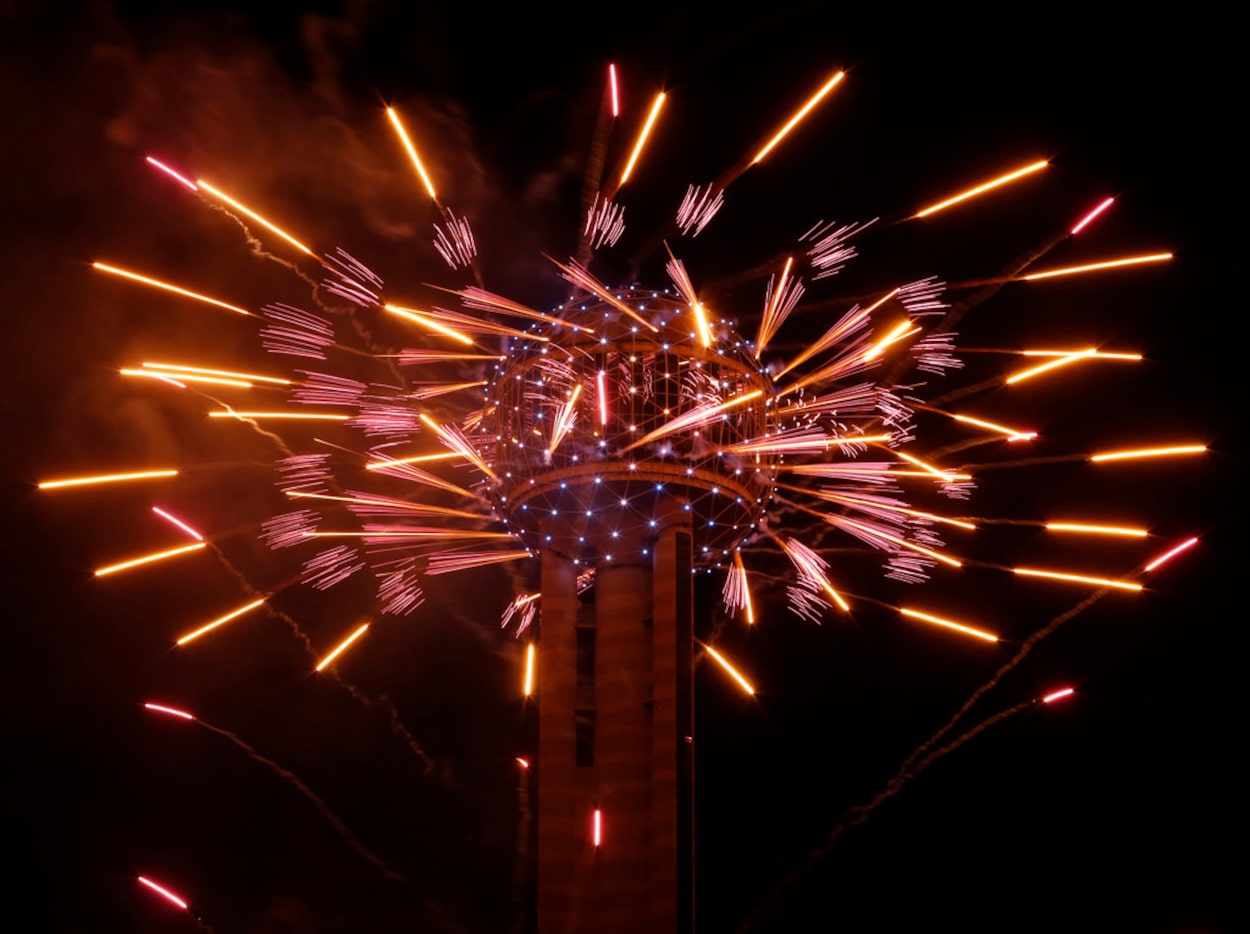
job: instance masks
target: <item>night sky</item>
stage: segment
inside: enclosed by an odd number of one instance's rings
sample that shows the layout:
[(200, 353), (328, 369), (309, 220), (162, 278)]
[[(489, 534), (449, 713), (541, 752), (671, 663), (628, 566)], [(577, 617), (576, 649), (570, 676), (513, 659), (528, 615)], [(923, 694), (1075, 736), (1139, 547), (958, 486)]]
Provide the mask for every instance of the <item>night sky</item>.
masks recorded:
[[(697, 285), (752, 332), (765, 276), (740, 274), (780, 257), (813, 222), (881, 219), (844, 275), (813, 285), (777, 342), (793, 351), (857, 298), (927, 274), (958, 284), (993, 278), (1110, 194), (1120, 200), (1088, 233), (1059, 245), (1038, 266), (1169, 250), (1177, 259), (1158, 267), (1003, 288), (960, 321), (962, 346), (1090, 345), (1143, 352), (1148, 360), (974, 398), (982, 412), (1036, 427), (1040, 456), (1157, 442), (1207, 442), (1203, 456), (1106, 470), (1075, 462), (986, 472), (965, 513), (1028, 519), (1103, 516), (1134, 520), (1158, 533), (1147, 545), (1054, 543), (1036, 528), (1005, 526), (946, 541), (968, 556), (1121, 574), (1192, 534), (1203, 541), (1137, 594), (1109, 594), (1057, 631), (971, 711), (961, 731), (1054, 687), (1075, 686), (1074, 699), (1014, 715), (938, 761), (813, 862), (847, 808), (872, 800), (908, 756), (1032, 634), (1089, 593), (969, 568), (909, 589), (881, 580), (880, 560), (794, 516), (793, 534), (819, 536), (848, 592), (885, 601), (913, 600), (992, 624), (1009, 641), (992, 647), (908, 622), (866, 600), (817, 626), (787, 613), (781, 583), (763, 590), (764, 617), (750, 632), (719, 609), (719, 577), (698, 587), (696, 633), (743, 663), (759, 691), (751, 700), (710, 664), (695, 673), (697, 930), (881, 930), (1225, 932), (1245, 924), (1238, 845), (1243, 841), (1244, 626), (1233, 562), (1243, 556), (1238, 368), (1246, 338), (1230, 230), (1240, 210), (1230, 27), (1181, 8), (1170, 20), (1090, 19), (1087, 5), (1052, 5), (981, 20), (940, 8), (918, 17), (861, 3), (768, 4), (740, 19), (719, 4), (487, 9), (388, 3), (269, 4), (264, 15), (219, 3), (42, 5), (0, 0), (5, 414), (5, 838), (9, 909), (28, 931), (193, 932), (198, 923), (137, 886), (140, 873), (170, 885), (215, 932), (529, 931), (517, 757), (534, 749), (534, 715), (518, 699), (521, 645), (496, 625), (514, 581), (492, 570), (429, 580), (426, 604), (409, 617), (385, 619), (333, 674), (311, 675), (311, 662), (369, 610), (370, 590), (358, 580), (323, 594), (296, 586), (275, 603), (316, 646), (311, 655), (284, 619), (260, 612), (196, 646), (174, 650), (177, 635), (247, 600), (245, 586), (276, 588), (299, 564), (258, 542), (259, 522), (284, 508), (273, 486), (274, 446), (243, 427), (208, 423), (205, 400), (125, 381), (115, 370), (147, 358), (200, 356), (280, 372), (249, 324), (92, 272), (93, 259), (149, 272), (253, 308), (274, 300), (308, 305), (309, 287), (287, 268), (254, 255), (237, 223), (144, 165), (151, 153), (236, 193), (323, 249), (342, 246), (381, 274), (394, 294), (429, 298), (425, 283), (463, 287), (429, 245), (435, 214), (392, 135), (383, 108), (393, 102), (416, 129), (443, 201), (472, 222), (487, 286), (543, 309), (564, 300), (564, 287), (542, 253), (565, 258), (575, 247), (578, 197), (608, 60), (621, 70), (626, 111), (611, 157), (619, 158), (657, 88), (671, 95), (655, 140), (625, 192), (627, 233), (594, 270), (665, 285), (662, 252), (641, 250), (693, 183), (706, 183), (753, 146), (839, 66), (848, 79), (779, 150), (728, 189), (725, 208), (699, 239), (675, 244)], [(211, 531), (231, 567), (203, 556), (102, 581), (90, 569), (175, 540), (148, 510), (161, 504)], [(897, 223), (922, 204), (1039, 157), (1053, 160), (1045, 173), (926, 225)], [(39, 479), (168, 462), (187, 468), (175, 484), (38, 494)], [(929, 398), (1000, 372), (1020, 358), (970, 354), (967, 368), (915, 390)], [(968, 437), (939, 418), (920, 422), (918, 446), (933, 451)], [(144, 713), (148, 699), (188, 708), (221, 732)], [(368, 320), (352, 339), (395, 347), (401, 333)], [(1016, 450), (990, 444), (967, 451), (968, 462), (1014, 460)], [(286, 775), (294, 776), (348, 827), (348, 841)], [(377, 376), (377, 364), (361, 358), (342, 375)], [(761, 545), (757, 566), (787, 573)], [(408, 881), (390, 880), (361, 847)]]

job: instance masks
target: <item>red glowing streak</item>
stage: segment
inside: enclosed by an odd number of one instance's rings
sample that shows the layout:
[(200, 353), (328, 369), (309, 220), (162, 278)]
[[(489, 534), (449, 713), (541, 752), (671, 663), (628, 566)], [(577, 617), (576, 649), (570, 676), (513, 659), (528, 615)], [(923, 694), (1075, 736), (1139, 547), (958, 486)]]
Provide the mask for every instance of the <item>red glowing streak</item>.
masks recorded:
[(608, 422), (608, 412), (606, 382), (605, 374), (602, 370), (597, 375), (597, 389), (600, 424), (606, 426)]
[(600, 847), (602, 840), (602, 811), (598, 808), (593, 811), (592, 830), (592, 836), (593, 846), (596, 848)]
[(525, 759), (521, 757), (515, 757), (515, 762), (522, 768), (528, 770), (531, 764)]
[(138, 876), (137, 879), (140, 883), (159, 894), (167, 900), (184, 910), (189, 910), (188, 903), (170, 891), (150, 880), (142, 876)]
[(153, 506), (152, 511), (181, 529), (187, 533), (198, 541), (204, 541), (203, 536), (191, 527), (172, 515), (158, 507)]
[(1144, 572), (1148, 572), (1152, 571), (1174, 556), (1188, 549), (1196, 544), (1200, 540), (1196, 537), (1192, 537), (1164, 554), (1149, 564), (1144, 568)]
[(165, 706), (152, 703), (145, 703), (144, 708), (151, 711), (173, 716), (194, 722), (195, 718), (191, 713)]
[(1096, 207), (1073, 227), (1070, 232), (1070, 236), (1078, 233), (1108, 208), (1115, 201), (1114, 197), (1108, 197)]
[(169, 175), (177, 181), (193, 191), (198, 191), (198, 187), (191, 181), (169, 167), (165, 165), (151, 156), (147, 156), (146, 161), (150, 164)]
[(1069, 687), (1056, 691), (1044, 696), (1041, 700), (1042, 703), (1048, 704), (1074, 694), (1074, 689)]
[(619, 100), (616, 71), (614, 63), (609, 63), (609, 82), (612, 106), (612, 114), (614, 118), (619, 117)]

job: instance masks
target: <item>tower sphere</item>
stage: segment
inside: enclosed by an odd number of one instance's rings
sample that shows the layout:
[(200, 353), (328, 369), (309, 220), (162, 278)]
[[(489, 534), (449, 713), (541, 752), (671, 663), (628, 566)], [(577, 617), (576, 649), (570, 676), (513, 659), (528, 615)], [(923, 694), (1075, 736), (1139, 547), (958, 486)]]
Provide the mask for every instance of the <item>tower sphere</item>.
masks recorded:
[(571, 557), (591, 563), (630, 559), (651, 537), (668, 509), (689, 511), (696, 565), (724, 564), (735, 548), (756, 531), (772, 495), (778, 462), (776, 454), (735, 451), (734, 446), (774, 431), (774, 385), (746, 342), (729, 324), (666, 293), (636, 287), (612, 291), (615, 303), (598, 298), (570, 302), (555, 312), (562, 323), (535, 325), (532, 339), (515, 341), (491, 382), (480, 428), (497, 439), (492, 464), (499, 481), (492, 491), (498, 512), (529, 548), (553, 547), (549, 529), (559, 526), (561, 539), (579, 552)]

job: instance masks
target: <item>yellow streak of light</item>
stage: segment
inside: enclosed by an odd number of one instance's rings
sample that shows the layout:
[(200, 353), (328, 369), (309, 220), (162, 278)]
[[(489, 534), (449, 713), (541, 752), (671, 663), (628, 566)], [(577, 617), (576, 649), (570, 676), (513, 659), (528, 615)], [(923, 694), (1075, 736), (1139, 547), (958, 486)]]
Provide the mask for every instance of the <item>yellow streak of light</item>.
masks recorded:
[(150, 286), (168, 291), (206, 303), (234, 311), (240, 314), (251, 315), (246, 309), (155, 279), (139, 274), (98, 262), (92, 262), (93, 268), (137, 281)]
[(964, 415), (951, 414), (951, 418), (958, 421), (984, 428), (1007, 435), (1009, 440), (1027, 440), (1037, 437), (1037, 432), (1019, 431), (987, 421)]
[(533, 693), (534, 685), (536, 646), (531, 642), (527, 645), (526, 654), (523, 693), (525, 697), (531, 697)]
[(316, 254), (308, 247), (294, 237), (260, 215), (201, 179), (197, 179), (196, 182), (198, 186), (247, 216), (263, 226), (309, 256), (316, 258)]
[(209, 413), (209, 418), (264, 419), (347, 421), (351, 415), (325, 413), (269, 411), (214, 411)]
[(1140, 361), (1144, 357), (1138, 353), (1126, 353), (1106, 352), (1091, 350), (1082, 351), (1066, 350), (1022, 350), (1017, 353), (1026, 356), (1041, 356), (1064, 357), (1079, 354), (1096, 358), (1135, 361)]
[(964, 633), (986, 641), (998, 642), (999, 638), (993, 634), (979, 629), (914, 610), (899, 608), (900, 614)]
[(1054, 359), (1046, 363), (1008, 376), (1005, 380), (1005, 384), (1013, 384), (1062, 366), (1070, 364), (1080, 360), (1092, 357), (1096, 354), (1096, 350), (1090, 349)]
[(881, 355), (885, 348), (891, 344), (919, 331), (920, 327), (912, 327), (910, 320), (905, 320), (893, 328), (886, 336), (866, 350), (863, 356), (863, 361), (870, 361)]
[(703, 347), (707, 348), (711, 346), (713, 342), (713, 336), (702, 303), (696, 302), (692, 307), (696, 323), (698, 333)]
[[(377, 498), (340, 496), (313, 493), (295, 490), (288, 490), (284, 492), (290, 498), (309, 498), (350, 503), (362, 506), (371, 506), (403, 511), (405, 510), (428, 515), (437, 515), (474, 520), (479, 520), (483, 518), (481, 514), (452, 508), (418, 503), (414, 503), (382, 497)], [(460, 457), (453, 452), (449, 452), (449, 456)]]
[(955, 195), (945, 200), (921, 210), (913, 215), (913, 219), (921, 218), (1011, 182), (1048, 166), (1048, 161), (1041, 160), (993, 179), (978, 186)]
[(892, 453), (927, 472), (931, 475), (947, 481), (955, 479), (956, 475), (951, 473), (945, 472), (917, 458), (899, 450), (894, 450)]
[(399, 136), (415, 167), (431, 199), (437, 202), (437, 196), (433, 185), (419, 157), (414, 145), (405, 130), (396, 111), (392, 107), (387, 107), (387, 115), (394, 128)]
[(363, 624), (344, 640), (334, 649), (319, 663), (315, 666), (315, 671), (320, 671), (329, 665), (337, 658), (358, 639), (362, 636), (369, 627), (368, 623)]
[(709, 645), (703, 644), (706, 651), (743, 689), (748, 695), (754, 695), (755, 691), (753, 687), (732, 665), (727, 659)]
[(740, 577), (742, 585), (744, 598), (746, 618), (747, 625), (754, 625), (755, 619), (753, 605), (749, 588), (749, 584), (747, 574), (740, 553), (735, 550), (734, 555), (735, 566)]
[(271, 383), (277, 385), (291, 385), (291, 380), (247, 373), (186, 365), (144, 361), (141, 365), (145, 369), (171, 371), (184, 374), (192, 373), (226, 377), (255, 382)]
[(206, 543), (198, 542), (192, 544), (160, 552), (150, 554), (101, 568), (94, 571), (94, 576), (101, 577), (135, 567), (199, 550), (206, 547)]
[(1125, 258), (1082, 265), (1055, 269), (1018, 277), (1019, 281), (1028, 281), (1113, 268), (1131, 265), (1164, 261), (1172, 259), (1173, 253), (1159, 253)]
[(1054, 531), (1064, 531), (1082, 533), (1116, 535), (1121, 536), (1143, 538), (1149, 534), (1147, 530), (1138, 528), (1112, 526), (1067, 522), (1049, 522), (1044, 525), (1046, 529)]
[(1205, 445), (1194, 444), (1168, 447), (1125, 450), (1090, 455), (1089, 460), (1095, 462), (1178, 455), (1202, 453), (1208, 449)]
[(1142, 591), (1142, 584), (1068, 573), (1026, 568), (1012, 568), (1013, 573), (1018, 575), (1044, 578), (1078, 583), (1082, 583), (1131, 591)]
[(756, 155), (752, 160), (751, 165), (759, 163), (830, 91), (845, 77), (845, 71), (838, 71), (816, 92), (808, 100)]
[[(885, 472), (892, 476), (909, 476), (913, 477), (934, 476), (931, 471), (890, 470)], [(973, 479), (971, 474), (965, 473), (946, 473), (941, 475), (942, 477), (953, 481)]]
[(38, 482), (37, 488), (43, 490), (95, 484), (172, 477), (177, 476), (179, 472), (175, 469), (159, 469), (157, 470), (101, 475), (96, 475)]
[(228, 613), (181, 637), (176, 641), (176, 645), (183, 645), (252, 610), (264, 604), (266, 598), (261, 598)]
[(433, 454), (417, 455), (412, 457), (388, 459), (380, 461), (373, 461), (366, 463), (365, 470), (377, 470), (402, 464), (408, 464), (456, 458), (461, 456), (457, 452), (448, 451)]
[(638, 137), (630, 157), (622, 174), (619, 184), (624, 185), (630, 176), (656, 121), (665, 101), (667, 95), (663, 92), (659, 92), (655, 98), (647, 119)]
[(679, 416), (672, 421), (654, 430), (644, 437), (628, 446), (624, 450), (629, 451), (671, 433), (699, 424), (706, 424), (717, 415), (722, 414), (729, 409), (746, 403), (762, 395), (764, 390), (754, 390), (720, 404), (705, 411), (693, 410), (684, 414), (689, 415), (698, 412), (699, 419), (690, 421), (683, 421), (684, 416)]
[(220, 377), (215, 377), (191, 374), (140, 369), (122, 369), (118, 371), (121, 375), (157, 379), (167, 382), (176, 381), (194, 382), (243, 388), (252, 388), (253, 384), (244, 381)]
[(429, 329), (454, 339), (467, 345), (473, 345), (473, 340), (467, 336), (451, 328), (437, 323), (427, 316), (411, 309), (393, 305), (388, 303), (382, 306), (388, 311), (411, 320)]

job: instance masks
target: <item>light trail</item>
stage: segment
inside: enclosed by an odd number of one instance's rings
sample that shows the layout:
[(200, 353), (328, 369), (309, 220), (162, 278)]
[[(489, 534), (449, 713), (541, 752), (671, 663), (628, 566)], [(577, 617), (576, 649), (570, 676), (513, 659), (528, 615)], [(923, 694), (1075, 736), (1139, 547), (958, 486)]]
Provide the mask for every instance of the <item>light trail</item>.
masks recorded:
[(920, 331), (920, 327), (912, 327), (910, 320), (905, 320), (894, 327), (881, 339), (868, 348), (864, 353), (862, 359), (866, 362), (873, 360), (882, 355), (886, 347)]
[(1096, 350), (1091, 349), (1080, 351), (1064, 356), (1059, 357), (1048, 362), (1016, 373), (1005, 378), (1005, 384), (1011, 385), (1063, 366), (1095, 356)]
[(1143, 572), (1151, 572), (1175, 556), (1187, 550), (1193, 546), (1199, 541), (1198, 537), (1192, 537), (1179, 545), (1168, 551), (1145, 566)]
[(1144, 357), (1139, 353), (1128, 353), (1106, 352), (1090, 348), (1086, 350), (1064, 350), (1032, 349), (1016, 351), (1019, 355), (1030, 356), (1040, 356), (1063, 357), (1077, 355), (1087, 356), (1092, 358), (1134, 361), (1141, 361)]
[(547, 451), (549, 456), (553, 454), (561, 442), (573, 426), (576, 414), (576, 404), (581, 393), (582, 386), (579, 382), (574, 388), (570, 396), (558, 413), (552, 428), (552, 435)]
[(753, 625), (755, 621), (753, 603), (749, 587), (749, 579), (739, 551), (734, 550), (734, 572), (736, 572), (738, 585), (741, 589), (741, 601), (745, 612), (747, 625)]
[(607, 426), (609, 419), (608, 396), (606, 382), (606, 374), (603, 370), (599, 370), (596, 375), (596, 386), (598, 405), (599, 420), (601, 426)]
[(466, 335), (447, 326), (440, 324), (427, 315), (412, 309), (393, 305), (388, 303), (383, 305), (386, 310), (406, 319), (413, 321), (430, 330), (448, 337), (467, 345), (471, 345), (475, 342)]
[(1105, 462), (1121, 460), (1160, 457), (1204, 453), (1207, 449), (1206, 445), (1198, 444), (1165, 447), (1136, 449), (1108, 452), (1088, 456), (1091, 462)]
[(267, 598), (261, 598), (234, 610), (212, 621), (177, 639), (175, 645), (184, 645), (217, 628), (259, 607), (265, 603)]
[(659, 92), (655, 98), (646, 121), (638, 137), (633, 150), (619, 181), (618, 186), (623, 186), (630, 176), (665, 102), (666, 96), (665, 92)]
[(1000, 641), (998, 636), (989, 632), (929, 614), (900, 607), (899, 611), (902, 615), (966, 634), (985, 641), (994, 642)]
[(143, 876), (137, 876), (137, 881), (162, 897), (185, 911), (189, 911), (188, 903), (177, 895), (153, 881)]
[(158, 289), (169, 291), (192, 299), (236, 312), (243, 315), (252, 316), (251, 312), (238, 306), (143, 275), (99, 262), (93, 262), (92, 267), (98, 270), (134, 280)]
[(1114, 203), (1115, 197), (1108, 197), (1080, 220), (1070, 231), (1070, 235), (1076, 235), (1100, 215)]
[(1008, 441), (1032, 440), (1037, 437), (1037, 433), (1030, 431), (1019, 431), (991, 422), (969, 416), (950, 413), (950, 417), (957, 421), (983, 428), (1006, 435)]
[(153, 506), (152, 511), (159, 516), (187, 533), (198, 541), (204, 541), (204, 536), (184, 522), (161, 508)]
[(625, 448), (628, 451), (677, 431), (686, 429), (700, 427), (709, 423), (717, 417), (732, 408), (742, 405), (763, 395), (763, 390), (754, 390), (717, 405), (698, 407), (679, 416)]
[(535, 643), (531, 642), (526, 647), (523, 687), (523, 695), (530, 698), (533, 694), (535, 679), (536, 648)]
[(336, 647), (319, 663), (315, 666), (315, 671), (320, 671), (324, 669), (332, 663), (341, 655), (357, 640), (362, 636), (369, 627), (368, 622), (359, 627)]
[(193, 722), (196, 718), (188, 712), (162, 705), (149, 702), (145, 702), (143, 706), (147, 710), (171, 716)]
[(704, 348), (710, 348), (714, 342), (712, 332), (709, 325), (705, 309), (701, 302), (695, 302), (691, 307), (695, 319), (697, 332), (701, 343)]
[(142, 369), (122, 369), (118, 371), (120, 375), (161, 380), (181, 387), (183, 382), (192, 382), (249, 389), (253, 387), (251, 383), (222, 377), (214, 377), (192, 374), (174, 373)]
[(839, 515), (826, 515), (825, 519), (831, 524), (842, 527), (857, 534), (882, 540), (897, 546), (932, 558), (951, 567), (961, 568), (964, 564), (958, 559), (891, 534), (877, 527)]
[(422, 163), (415, 147), (401, 122), (397, 112), (391, 107), (387, 107), (387, 116), (398, 135), (431, 199), (437, 204), (437, 195), (433, 185)]
[(601, 846), (603, 838), (603, 826), (602, 813), (601, 809), (597, 808), (593, 810), (592, 821), (592, 841), (593, 845), (596, 849)]
[(840, 70), (827, 80), (825, 84), (808, 99), (805, 103), (790, 119), (761, 149), (751, 161), (751, 165), (757, 164), (794, 129), (809, 112), (831, 91), (840, 83), (845, 76), (845, 72)]
[(197, 543), (142, 556), (98, 569), (93, 572), (95, 577), (102, 577), (136, 567), (199, 550), (207, 546), (205, 542)]
[(1044, 527), (1049, 530), (1081, 533), (1096, 534), (1143, 538), (1148, 536), (1148, 531), (1140, 528), (1112, 526), (1067, 522), (1047, 522)]
[(1041, 698), (1041, 703), (1045, 704), (1049, 704), (1067, 697), (1072, 696), (1075, 692), (1073, 688), (1069, 687), (1057, 690), (1046, 695)]
[(348, 421), (353, 416), (340, 414), (326, 413), (283, 411), (231, 411), (213, 411), (208, 413), (209, 418), (260, 419), (293, 420), (335, 421)]
[(434, 421), (427, 413), (422, 412), (419, 416), (422, 422), (434, 430), (439, 439), (449, 448), (471, 463), (480, 471), (494, 482), (498, 484), (499, 478), (490, 466), (466, 437), (454, 426), (443, 426)]
[(1132, 257), (1048, 270), (1017, 277), (1017, 281), (1030, 281), (1133, 265), (1166, 261), (1173, 258), (1173, 253), (1159, 253)]
[(709, 655), (731, 676), (748, 695), (754, 696), (755, 690), (751, 684), (742, 676), (726, 658), (710, 646), (705, 643), (700, 642)]
[(1139, 583), (1076, 574), (1038, 569), (1016, 567), (1011, 569), (1013, 573), (1018, 575), (1050, 579), (1061, 581), (1087, 584), (1100, 587), (1105, 587), (1137, 592), (1144, 589)]
[(459, 453), (452, 451), (445, 451), (432, 454), (417, 455), (404, 458), (398, 458), (375, 461), (371, 461), (365, 464), (365, 470), (379, 470), (389, 466), (451, 459), (460, 457)]
[(146, 161), (192, 191), (198, 191), (197, 187), (193, 182), (160, 161), (151, 156), (146, 156)]
[(925, 217), (1033, 173), (1047, 166), (1049, 161), (1041, 160), (1000, 176), (980, 185), (962, 192), (940, 202), (923, 209), (912, 216), (912, 220)]
[(317, 255), (312, 250), (297, 239), (262, 216), (213, 186), (201, 179), (196, 179), (196, 185), (263, 226), (301, 251), (315, 259)]
[(178, 469), (160, 469), (156, 470), (79, 477), (45, 481), (38, 482), (37, 488), (43, 490), (57, 489), (80, 486), (153, 479), (174, 477), (178, 475)]
[(180, 364), (144, 361), (141, 366), (146, 369), (153, 370), (168, 371), (180, 378), (190, 378), (185, 374), (199, 374), (229, 378), (255, 383), (260, 382), (283, 386), (292, 385), (292, 381), (288, 379), (227, 370), (209, 368)]
[(899, 450), (892, 450), (891, 453), (904, 460), (920, 468), (928, 474), (947, 482), (953, 481), (957, 475), (946, 471), (943, 471), (929, 464), (918, 458)]
[(616, 69), (614, 63), (609, 63), (608, 70), (610, 95), (613, 119), (619, 117), (619, 99)]

